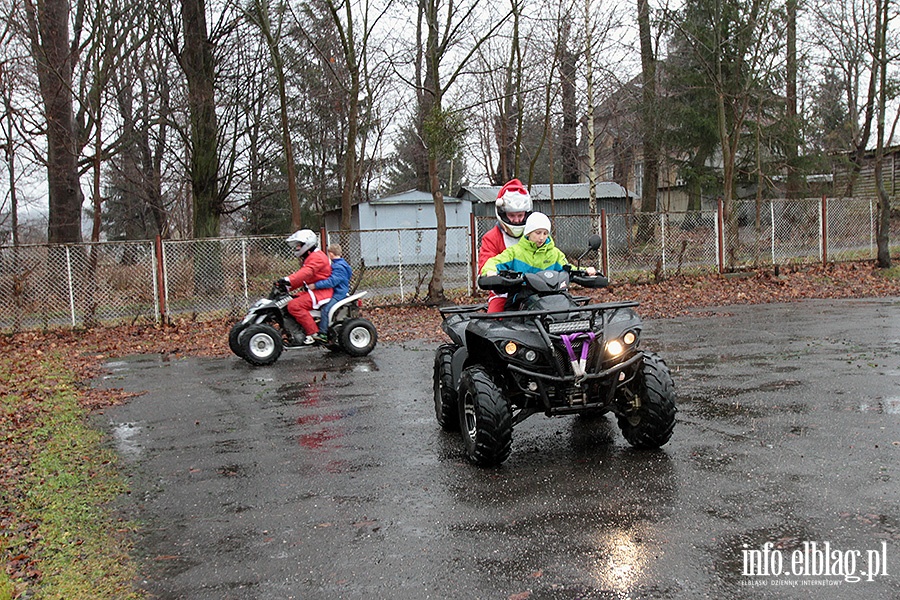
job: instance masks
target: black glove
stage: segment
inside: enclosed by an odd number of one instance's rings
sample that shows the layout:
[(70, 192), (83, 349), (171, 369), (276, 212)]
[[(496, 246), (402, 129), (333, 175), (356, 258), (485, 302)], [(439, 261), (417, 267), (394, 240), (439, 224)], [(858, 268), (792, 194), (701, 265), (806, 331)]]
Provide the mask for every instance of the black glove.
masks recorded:
[(279, 290), (286, 293), (290, 290), (290, 284), (288, 278), (282, 278), (275, 281), (273, 285)]

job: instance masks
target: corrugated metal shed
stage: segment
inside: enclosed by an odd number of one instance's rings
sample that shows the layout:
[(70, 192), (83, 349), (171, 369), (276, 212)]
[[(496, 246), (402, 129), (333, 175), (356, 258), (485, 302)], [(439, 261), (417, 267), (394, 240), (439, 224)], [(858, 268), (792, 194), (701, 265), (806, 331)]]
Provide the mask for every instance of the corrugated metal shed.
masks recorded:
[[(432, 195), (428, 192), (410, 190), (405, 192), (357, 204), (352, 206), (351, 224), (359, 233), (354, 234), (354, 246), (358, 244), (362, 256), (370, 266), (405, 264), (432, 264), (435, 259), (436, 234), (434, 230), (437, 222)], [(448, 234), (446, 253), (446, 262), (466, 262), (469, 252), (468, 239), (463, 228), (468, 228), (472, 209), (470, 201), (460, 197), (444, 196), (447, 228), (452, 228), (452, 234)], [(341, 212), (339, 208), (325, 212), (325, 227), (330, 232), (339, 230)]]
[[(551, 215), (565, 215), (588, 214), (590, 190), (588, 182), (576, 184), (553, 184), (551, 201), (551, 184), (533, 184), (529, 190), (536, 210)], [(628, 213), (634, 195), (622, 186), (613, 182), (598, 182), (595, 187), (597, 211), (604, 210), (611, 214)], [(457, 195), (462, 199), (471, 200), (475, 216), (494, 216), (494, 203), (501, 186), (464, 186)]]

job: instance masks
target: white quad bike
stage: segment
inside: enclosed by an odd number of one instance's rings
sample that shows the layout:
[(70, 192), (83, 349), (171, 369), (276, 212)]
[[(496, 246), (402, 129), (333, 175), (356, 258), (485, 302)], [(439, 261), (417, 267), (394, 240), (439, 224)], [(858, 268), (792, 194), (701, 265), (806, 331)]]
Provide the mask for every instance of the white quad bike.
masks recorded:
[[(229, 346), (233, 353), (255, 366), (273, 365), (285, 349), (310, 348), (324, 344), (303, 345), (301, 340), (306, 336), (293, 316), (287, 312), (286, 306), (294, 298), (280, 282), (275, 282), (269, 295), (256, 301), (250, 308), (246, 316), (232, 326), (229, 335)], [(377, 328), (368, 320), (360, 316), (361, 299), (368, 292), (360, 291), (349, 295), (330, 307), (328, 317), (328, 341), (323, 345), (333, 351), (343, 351), (354, 357), (367, 356), (377, 344)], [(318, 324), (321, 310), (314, 309), (309, 312)]]

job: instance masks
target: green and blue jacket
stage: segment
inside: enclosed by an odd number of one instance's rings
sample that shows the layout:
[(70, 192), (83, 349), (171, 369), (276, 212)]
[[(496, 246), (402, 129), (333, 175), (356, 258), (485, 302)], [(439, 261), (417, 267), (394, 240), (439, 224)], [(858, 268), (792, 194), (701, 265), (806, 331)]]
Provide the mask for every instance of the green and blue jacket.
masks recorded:
[(531, 273), (546, 270), (561, 271), (568, 262), (564, 253), (555, 246), (552, 237), (548, 238), (542, 246), (538, 247), (524, 236), (516, 244), (487, 260), (481, 270), (481, 276), (491, 272), (507, 270), (527, 273)]

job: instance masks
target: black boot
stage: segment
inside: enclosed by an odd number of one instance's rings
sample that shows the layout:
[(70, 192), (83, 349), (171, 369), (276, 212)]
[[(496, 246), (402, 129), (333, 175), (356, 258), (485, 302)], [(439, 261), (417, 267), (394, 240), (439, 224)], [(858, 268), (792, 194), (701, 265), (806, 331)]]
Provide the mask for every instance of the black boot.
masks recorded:
[(293, 316), (287, 314), (284, 319), (284, 326), (285, 330), (288, 335), (288, 346), (302, 346), (306, 335)]

